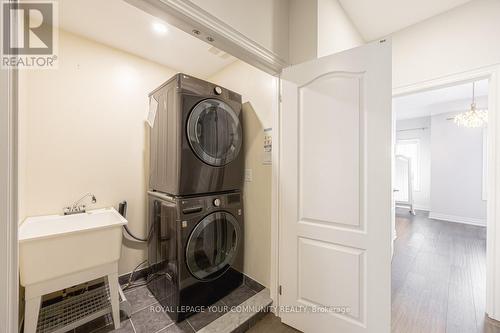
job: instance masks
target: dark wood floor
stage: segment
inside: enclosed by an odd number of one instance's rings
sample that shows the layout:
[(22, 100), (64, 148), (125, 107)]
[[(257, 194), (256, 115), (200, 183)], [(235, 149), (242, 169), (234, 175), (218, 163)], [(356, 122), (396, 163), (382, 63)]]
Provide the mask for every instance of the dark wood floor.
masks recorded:
[(299, 333), (301, 332), (289, 326), (282, 323), (279, 317), (276, 317), (273, 313), (269, 313), (262, 319), (247, 331), (247, 333)]
[(392, 333), (433, 333), (453, 333), (500, 332), (500, 330), (485, 318), (486, 248), (486, 228), (456, 223), (430, 220), (424, 212), (418, 212), (416, 216), (412, 216), (405, 211), (399, 210), (396, 219), (396, 228), (398, 237), (395, 243), (392, 265)]

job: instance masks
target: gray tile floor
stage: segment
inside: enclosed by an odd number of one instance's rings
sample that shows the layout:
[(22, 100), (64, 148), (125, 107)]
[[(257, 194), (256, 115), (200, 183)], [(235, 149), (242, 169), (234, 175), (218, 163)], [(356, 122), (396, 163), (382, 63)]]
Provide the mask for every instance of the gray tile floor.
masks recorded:
[(122, 314), (121, 328), (118, 330), (114, 330), (113, 322), (110, 315), (103, 316), (74, 330), (74, 333), (105, 333), (109, 332), (132, 333), (194, 333), (207, 325), (224, 314), (224, 309), (233, 306), (237, 306), (263, 289), (264, 287), (254, 281), (249, 279), (245, 279), (245, 283), (228, 295), (204, 311), (191, 316), (182, 322), (178, 323), (173, 322), (167, 314), (163, 312), (161, 307), (154, 297), (145, 286), (130, 289), (125, 291), (125, 295), (131, 306), (131, 315), (128, 319)]
[(485, 317), (486, 249), (486, 228), (463, 224), (429, 219), (425, 212), (417, 212), (417, 216), (410, 215), (407, 211), (398, 209), (396, 219), (397, 239), (395, 243), (392, 264), (392, 333), (430, 332), (443, 333), (461, 333), (500, 332), (499, 328), (495, 326)]

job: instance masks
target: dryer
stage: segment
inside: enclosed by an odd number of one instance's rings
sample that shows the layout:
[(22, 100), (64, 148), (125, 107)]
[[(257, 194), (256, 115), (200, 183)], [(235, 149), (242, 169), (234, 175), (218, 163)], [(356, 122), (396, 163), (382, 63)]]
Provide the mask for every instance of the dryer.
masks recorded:
[(149, 96), (158, 102), (158, 107), (150, 138), (150, 170), (149, 189), (177, 196), (219, 192), (240, 189), (243, 177), (244, 168), (243, 153), (242, 107), (240, 95), (222, 87), (184, 74), (177, 74), (161, 86), (154, 90)]
[(204, 196), (197, 196), (180, 198), (167, 196), (161, 193), (149, 191), (149, 222), (153, 223), (151, 240), (148, 245), (148, 254), (150, 267), (148, 287), (173, 320), (181, 321), (189, 315), (201, 310), (200, 307), (212, 304), (242, 284), (244, 233), (242, 198), (240, 192), (235, 192)]

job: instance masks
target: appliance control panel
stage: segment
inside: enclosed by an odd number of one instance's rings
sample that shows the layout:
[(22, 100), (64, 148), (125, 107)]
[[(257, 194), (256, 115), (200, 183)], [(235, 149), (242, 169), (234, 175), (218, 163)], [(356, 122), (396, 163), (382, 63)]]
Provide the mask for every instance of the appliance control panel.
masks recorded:
[(231, 194), (226, 194), (209, 196), (201, 198), (194, 198), (184, 199), (180, 201), (183, 214), (188, 214), (205, 213), (209, 211), (223, 208), (241, 204), (241, 193), (229, 193)]

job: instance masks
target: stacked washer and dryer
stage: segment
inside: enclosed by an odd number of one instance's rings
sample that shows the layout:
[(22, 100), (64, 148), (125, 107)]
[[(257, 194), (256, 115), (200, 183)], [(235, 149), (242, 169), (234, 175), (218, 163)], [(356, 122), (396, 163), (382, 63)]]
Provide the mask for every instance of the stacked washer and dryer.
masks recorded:
[(166, 309), (173, 320), (180, 321), (204, 306), (214, 303), (240, 285), (243, 280), (243, 212), (241, 188), (244, 170), (244, 163), (242, 151), (242, 107), (240, 95), (217, 85), (183, 74), (177, 74), (150, 94), (159, 104), (150, 138), (150, 173), (148, 197), (149, 205), (149, 231), (148, 258), (153, 276), (147, 286)]

